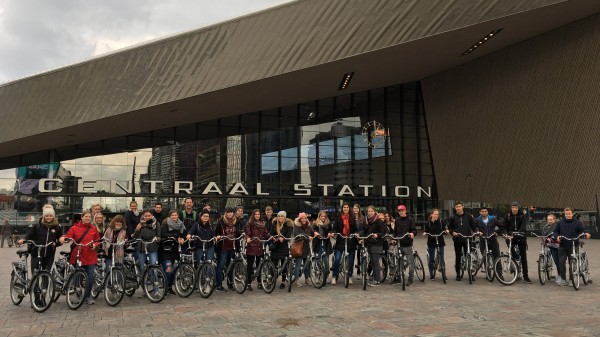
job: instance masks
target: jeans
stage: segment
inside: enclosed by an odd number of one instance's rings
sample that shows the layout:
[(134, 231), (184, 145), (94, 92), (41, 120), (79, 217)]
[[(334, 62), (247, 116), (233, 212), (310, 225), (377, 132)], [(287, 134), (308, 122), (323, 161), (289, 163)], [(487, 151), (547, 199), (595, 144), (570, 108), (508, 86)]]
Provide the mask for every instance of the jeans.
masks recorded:
[[(341, 259), (344, 252), (343, 250), (335, 250), (334, 268), (333, 273), (333, 277), (337, 277), (339, 275)], [(349, 264), (348, 269), (349, 277), (352, 277), (353, 273), (354, 265), (355, 251), (350, 251), (348, 252)]]
[(91, 298), (91, 293), (94, 280), (94, 273), (96, 266), (97, 265), (85, 265), (87, 266), (83, 266), (87, 274), (87, 284), (85, 293), (84, 298)]
[(560, 249), (556, 248), (549, 247), (552, 258), (557, 269), (557, 274), (561, 276), (560, 271), (561, 270), (559, 266), (559, 250)]
[[(142, 252), (138, 253), (138, 265), (140, 273), (140, 277), (142, 276), (145, 269), (146, 256), (145, 252)], [(156, 252), (148, 252), (148, 256), (150, 265), (155, 264), (157, 263), (158, 257), (158, 253)]]
[(214, 246), (210, 247), (209, 247), (204, 250), (200, 248), (199, 248), (194, 251), (194, 255), (196, 260), (196, 266), (200, 266), (201, 261), (203, 261), (203, 259), (207, 261), (211, 261), (214, 259), (215, 247)]
[(167, 279), (167, 287), (170, 288), (172, 287), (173, 271), (174, 264), (175, 260), (164, 260), (162, 263), (162, 267)]
[[(216, 273), (217, 273), (216, 278), (216, 286), (218, 287), (222, 286), (223, 278), (223, 273), (224, 267), (230, 263), (234, 254), (233, 250), (230, 251), (222, 250), (219, 256), (217, 268)], [(228, 281), (227, 282), (228, 285), (232, 284), (232, 278), (233, 270), (232, 268), (227, 277)]]
[[(430, 276), (434, 274), (433, 273), (435, 266), (435, 257), (436, 247), (434, 246), (428, 246), (427, 249), (429, 257), (428, 263)], [(439, 246), (440, 252), (440, 261), (445, 259), (444, 258), (444, 246)]]
[(413, 250), (412, 245), (408, 247), (400, 247), (398, 248), (402, 251), (402, 255), (406, 256), (409, 265), (409, 269), (408, 282), (412, 282), (414, 275), (414, 270), (415, 268)]
[(307, 267), (306, 260), (308, 259), (304, 259), (301, 257), (297, 257), (299, 258), (294, 258), (294, 275), (297, 282), (299, 278), (301, 273), (300, 267), (301, 268), (303, 261), (304, 263), (304, 273), (305, 279), (308, 279), (310, 275)]

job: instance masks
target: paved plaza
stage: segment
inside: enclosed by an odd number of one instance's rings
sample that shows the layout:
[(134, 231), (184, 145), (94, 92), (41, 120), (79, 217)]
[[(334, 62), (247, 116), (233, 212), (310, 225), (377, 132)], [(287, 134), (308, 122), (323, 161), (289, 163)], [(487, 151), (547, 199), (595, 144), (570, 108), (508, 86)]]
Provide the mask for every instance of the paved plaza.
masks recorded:
[[(418, 282), (404, 291), (387, 283), (379, 287), (368, 287), (366, 292), (360, 288), (358, 279), (346, 290), (343, 285), (327, 286), (321, 289), (306, 286), (293, 288), (291, 293), (278, 288), (270, 295), (256, 289), (241, 295), (232, 292), (222, 293), (215, 292), (209, 299), (202, 299), (197, 292), (187, 299), (171, 295), (157, 305), (138, 297), (139, 291), (131, 298), (125, 297), (119, 306), (113, 308), (105, 304), (101, 295), (94, 305), (85, 305), (76, 311), (69, 310), (62, 296), (46, 313), (38, 314), (31, 309), (28, 296), (18, 307), (12, 304), (9, 295), (10, 262), (16, 259), (15, 248), (0, 248), (0, 283), (0, 336), (167, 336), (171, 337), (209, 335), (234, 336), (487, 336), (521, 335), (538, 336), (600, 336), (600, 309), (599, 272), (600, 240), (588, 240), (586, 248), (590, 257), (591, 277), (595, 282), (576, 291), (570, 287), (557, 287), (552, 280), (542, 287), (538, 281), (536, 266), (538, 249), (537, 240), (529, 238), (529, 262), (533, 284), (518, 283), (508, 286), (488, 282), (481, 272), (473, 285), (469, 285), (466, 278), (460, 282), (454, 281), (455, 273), (450, 267), (448, 283), (444, 285), (439, 277), (433, 281)], [(415, 243), (421, 257), (425, 258), (425, 239), (419, 238)], [(454, 256), (451, 245), (446, 251), (447, 264), (452, 267)]]

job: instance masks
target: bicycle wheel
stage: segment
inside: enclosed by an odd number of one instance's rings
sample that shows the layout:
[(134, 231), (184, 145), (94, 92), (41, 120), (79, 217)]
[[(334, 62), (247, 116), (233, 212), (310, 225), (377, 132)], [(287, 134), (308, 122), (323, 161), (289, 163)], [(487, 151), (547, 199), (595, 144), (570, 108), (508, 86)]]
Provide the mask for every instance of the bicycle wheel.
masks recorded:
[(124, 265), (125, 283), (125, 295), (129, 297), (134, 296), (132, 295), (136, 292), (138, 285), (138, 283), (134, 265), (132, 264), (125, 263)]
[(188, 263), (180, 264), (175, 272), (174, 277), (174, 281), (175, 289), (179, 296), (184, 298), (188, 297), (193, 293), (194, 289), (195, 281), (196, 277), (194, 268)]
[(166, 276), (162, 268), (156, 265), (147, 266), (142, 278), (142, 289), (144, 293), (149, 300), (154, 303), (159, 303), (165, 297), (167, 290), (167, 283)]
[(588, 262), (587, 255), (584, 251), (582, 254), (581, 252), (580, 265), (579, 272), (580, 272), (583, 282), (586, 286), (589, 282), (589, 266)]
[(399, 274), (398, 273), (400, 284), (401, 282), (402, 290), (405, 291), (406, 287), (405, 273), (405, 269), (403, 259), (404, 258), (400, 259)]
[(50, 273), (46, 271), (39, 271), (33, 278), (30, 287), (30, 296), (31, 302), (33, 309), (37, 312), (44, 312), (51, 306), (54, 295), (54, 281)]
[(464, 276), (464, 272), (466, 264), (465, 257), (463, 253), (461, 256), (460, 263), (461, 263), (459, 267), (458, 265), (458, 272), (457, 276), (460, 278), (462, 278)]
[(111, 306), (115, 306), (119, 304), (123, 298), (125, 294), (125, 276), (123, 272), (120, 268), (115, 268), (107, 274), (105, 278), (104, 285), (104, 298), (106, 303)]
[(321, 263), (321, 264), (323, 267), (323, 276), (322, 281), (324, 287), (326, 285), (329, 273), (329, 268), (327, 267), (329, 264), (329, 256), (327, 255), (322, 255), (320, 259)]
[(10, 287), (10, 291), (11, 301), (12, 301), (14, 305), (19, 305), (22, 301), (25, 295), (25, 290), (26, 286), (20, 281), (14, 271), (11, 274)]
[(214, 265), (211, 263), (203, 263), (200, 268), (198, 272), (198, 279), (197, 283), (200, 294), (203, 298), (207, 298), (211, 296), (215, 288), (216, 280), (216, 271)]
[(422, 261), (417, 253), (415, 252), (413, 256), (414, 256), (415, 273), (420, 282), (424, 282), (425, 278), (425, 272), (424, 267)]
[(104, 273), (96, 272), (94, 272), (94, 280), (92, 286), (91, 294), (92, 298), (97, 299), (100, 293), (103, 289), (104, 281), (105, 276)]
[[(439, 253), (436, 253), (434, 260), (434, 266), (432, 271), (430, 275), (432, 278), (436, 276), (436, 273), (439, 267), (439, 259), (440, 261)], [(428, 259), (429, 261), (429, 257), (428, 255)]]
[(352, 267), (352, 266), (349, 265), (349, 256), (347, 255), (345, 255), (342, 262), (343, 263), (344, 275), (343, 273), (344, 280), (344, 284), (345, 288), (348, 288), (350, 276), (350, 271)]
[(579, 276), (578, 259), (570, 256), (569, 261), (569, 274), (571, 281), (572, 284), (575, 290), (579, 290), (580, 285)]
[(494, 282), (493, 281), (495, 277), (494, 266), (494, 262), (493, 255), (489, 253), (487, 253), (484, 262), (484, 266), (486, 275), (486, 279), (490, 282)]
[(287, 288), (288, 292), (291, 292), (292, 285), (294, 282), (294, 262), (293, 258), (291, 259), (289, 259), (287, 269)]
[(264, 291), (268, 294), (272, 293), (276, 286), (277, 280), (277, 269), (274, 263), (270, 259), (266, 259), (263, 263), (259, 271), (260, 279), (260, 283)]
[(508, 257), (508, 255), (501, 255), (496, 259), (494, 263), (495, 269), (498, 272), (496, 276), (501, 284), (506, 285), (511, 285), (515, 283), (517, 279), (518, 274), (518, 270), (516, 262)]
[(480, 263), (481, 259), (476, 256), (478, 255), (472, 252), (469, 256), (471, 261), (469, 268), (469, 272), (472, 281), (475, 281), (478, 272), (480, 268)]
[(245, 263), (241, 260), (233, 261), (234, 265), (232, 266), (233, 270), (233, 286), (236, 292), (240, 294), (244, 293), (246, 289), (246, 278), (247, 272)]
[(310, 278), (312, 282), (314, 287), (318, 289), (322, 288), (325, 283), (323, 277), (324, 273), (325, 275), (324, 267), (321, 260), (317, 257), (310, 260), (309, 270), (310, 272)]
[(72, 310), (76, 310), (82, 306), (84, 302), (85, 298), (84, 299), (87, 283), (87, 273), (83, 270), (76, 270), (69, 278), (66, 285), (66, 300), (68, 307)]
[(441, 274), (442, 278), (444, 284), (446, 284), (447, 280), (446, 273), (445, 261), (443, 259), (439, 259), (439, 270)]
[(473, 277), (471, 273), (472, 271), (473, 266), (472, 265), (472, 258), (471, 254), (467, 254), (465, 258), (466, 260), (466, 271), (468, 278), (469, 284), (472, 284), (473, 280)]
[(539, 282), (543, 285), (545, 284), (547, 279), (546, 268), (547, 264), (546, 260), (546, 256), (542, 254), (539, 255), (538, 264), (538, 272)]
[(369, 278), (368, 266), (369, 260), (367, 256), (363, 256), (361, 260), (361, 269), (362, 289), (366, 290), (367, 285)]

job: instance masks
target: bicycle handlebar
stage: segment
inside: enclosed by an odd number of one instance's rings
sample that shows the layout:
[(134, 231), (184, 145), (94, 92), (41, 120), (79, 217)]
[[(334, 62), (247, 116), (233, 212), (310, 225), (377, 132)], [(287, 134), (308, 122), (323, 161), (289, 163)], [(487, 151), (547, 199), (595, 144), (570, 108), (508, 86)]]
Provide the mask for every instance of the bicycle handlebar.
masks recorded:
[(424, 233), (425, 235), (433, 237), (439, 237), (443, 235), (447, 235), (448, 234), (444, 231), (439, 234), (435, 235), (425, 232)]
[(386, 238), (391, 238), (393, 240), (401, 240), (410, 234), (410, 232), (408, 232), (406, 233), (400, 237), (395, 237), (390, 234), (387, 234), (383, 237)]
[(579, 234), (576, 238), (568, 238), (564, 236), (559, 236), (559, 238), (568, 240), (569, 241), (575, 241), (581, 238), (581, 237), (586, 235), (588, 233), (583, 233)]
[(476, 236), (478, 235), (475, 233), (471, 235), (466, 236), (461, 233), (456, 232), (454, 232), (458, 235), (464, 238), (472, 238)]

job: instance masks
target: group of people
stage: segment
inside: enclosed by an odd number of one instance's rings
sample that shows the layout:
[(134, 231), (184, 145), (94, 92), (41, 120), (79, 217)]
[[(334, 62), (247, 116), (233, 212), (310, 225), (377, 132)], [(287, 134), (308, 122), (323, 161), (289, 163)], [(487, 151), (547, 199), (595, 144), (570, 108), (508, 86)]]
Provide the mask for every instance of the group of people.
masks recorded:
[[(333, 255), (333, 272), (329, 281), (334, 286), (340, 274), (341, 259), (346, 250), (349, 257), (349, 281), (351, 285), (356, 255), (360, 258), (359, 247), (365, 247), (373, 264), (373, 279), (369, 285), (378, 286), (381, 282), (381, 258), (390, 245), (396, 245), (408, 259), (409, 271), (406, 285), (413, 283), (414, 267), (412, 248), (417, 228), (405, 205), (398, 205), (396, 214), (378, 212), (374, 206), (368, 206), (364, 215), (360, 205), (342, 204), (339, 213), (331, 217), (324, 211), (320, 211), (314, 221), (310, 221), (306, 213), (300, 213), (292, 221), (283, 210), (275, 214), (271, 206), (267, 206), (263, 214), (256, 208), (245, 219), (243, 207), (229, 208), (217, 219), (213, 219), (209, 204), (197, 213), (192, 198), (185, 198), (184, 210), (171, 210), (165, 217), (161, 203), (156, 203), (151, 210), (138, 211), (137, 201), (131, 201), (125, 215), (114, 215), (106, 229), (100, 205), (96, 204), (81, 214), (81, 220), (76, 222), (65, 234), (58, 222), (52, 205), (43, 206), (43, 215), (19, 243), (31, 240), (39, 244), (56, 243), (42, 250), (40, 257), (45, 268), (50, 269), (54, 261), (55, 249), (68, 240), (86, 245), (81, 247), (80, 260), (89, 275), (85, 298), (88, 304), (95, 303), (90, 295), (94, 269), (98, 261), (97, 252), (102, 249), (106, 254), (106, 264), (122, 263), (125, 255), (123, 245), (110, 249), (112, 244), (134, 239), (151, 242), (144, 247), (138, 245), (136, 256), (141, 272), (147, 257), (151, 264), (160, 262), (167, 277), (169, 292), (174, 293), (172, 287), (174, 262), (179, 259), (179, 245), (193, 248), (196, 261), (217, 259), (216, 290), (225, 293), (223, 270), (231, 260), (238, 246), (235, 239), (243, 235), (246, 242), (247, 276), (247, 290), (253, 290), (249, 279), (255, 265), (259, 264), (264, 255), (264, 244), (252, 238), (273, 240), (270, 245), (271, 257), (276, 265), (283, 262), (290, 254), (287, 240), (300, 236), (303, 240), (302, 255), (296, 257), (294, 273), (297, 287), (301, 287), (300, 276), (304, 272), (304, 284), (310, 284), (309, 269), (301, 270), (302, 262), (309, 257), (311, 240), (314, 253)], [(486, 242), (496, 259), (500, 253), (497, 236), (513, 240), (513, 246), (519, 246), (524, 282), (531, 283), (528, 273), (527, 256), (526, 220), (517, 202), (512, 203), (511, 210), (502, 221), (491, 215), (486, 207), (481, 207), (478, 218), (466, 212), (461, 202), (455, 202), (455, 213), (446, 220), (442, 220), (440, 210), (432, 209), (422, 235), (449, 234), (453, 239), (455, 254), (456, 280), (460, 282), (461, 252), (466, 251), (468, 238), (477, 235)], [(583, 224), (574, 218), (572, 208), (564, 208), (564, 219), (557, 221), (555, 214), (548, 215), (548, 224), (544, 229), (558, 271), (557, 284), (566, 286), (565, 263), (573, 243), (560, 237), (575, 238), (584, 231)], [(443, 259), (445, 242), (443, 235), (436, 239), (428, 235), (427, 242), (430, 278), (434, 279), (434, 262), (436, 243), (440, 245), (440, 253)], [(38, 265), (38, 255), (32, 254), (31, 269)], [(233, 289), (231, 275), (227, 275), (227, 288)], [(76, 254), (71, 254), (70, 263), (76, 264)], [(281, 288), (286, 280), (286, 273), (282, 273)], [(366, 272), (357, 266), (356, 273)], [(101, 243), (100, 237), (107, 239)], [(363, 242), (362, 237), (370, 237)], [(523, 236), (512, 235), (518, 232)]]

